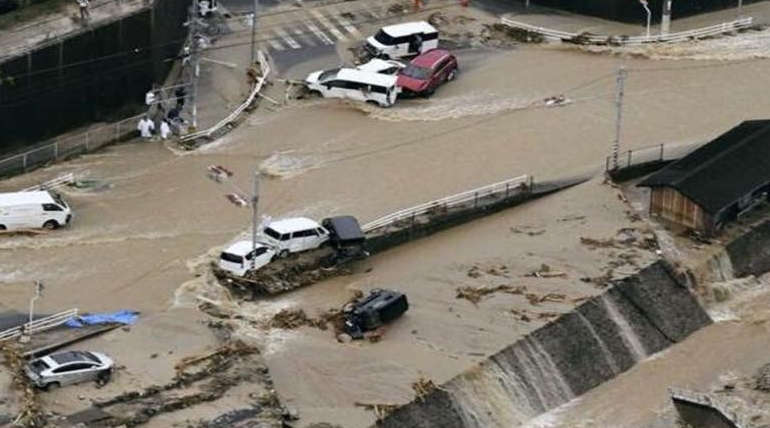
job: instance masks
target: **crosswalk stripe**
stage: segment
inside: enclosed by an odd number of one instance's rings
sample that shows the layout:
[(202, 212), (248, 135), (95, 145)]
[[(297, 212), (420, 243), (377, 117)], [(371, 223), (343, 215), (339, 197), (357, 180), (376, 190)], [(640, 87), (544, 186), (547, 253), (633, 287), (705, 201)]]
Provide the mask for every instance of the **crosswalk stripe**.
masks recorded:
[(301, 47), (299, 43), (288, 34), (284, 29), (280, 28), (276, 28), (275, 27), (274, 32), (283, 39), (283, 41), (287, 43), (292, 49), (298, 49)]
[(314, 24), (310, 21), (306, 19), (305, 24), (324, 44), (332, 45), (335, 43)]
[(314, 40), (310, 35), (295, 27), (296, 28), (292, 28), (292, 32), (296, 35), (294, 36), (304, 43), (311, 46), (317, 46), (317, 44)]
[(371, 7), (367, 7), (364, 11), (371, 15), (376, 19), (380, 19), (384, 17), (383, 16), (379, 10), (381, 9), (378, 6), (377, 8)]
[(271, 46), (272, 48), (276, 50), (281, 51), (285, 50), (285, 48), (281, 43), (276, 40), (272, 39), (267, 40), (267, 41)]
[(347, 32), (357, 38), (360, 38), (362, 35), (348, 19), (340, 14), (336, 14), (334, 18), (342, 25)]
[(339, 40), (343, 41), (347, 40), (344, 34), (337, 29), (325, 16), (315, 9), (308, 10), (325, 28), (327, 30)]

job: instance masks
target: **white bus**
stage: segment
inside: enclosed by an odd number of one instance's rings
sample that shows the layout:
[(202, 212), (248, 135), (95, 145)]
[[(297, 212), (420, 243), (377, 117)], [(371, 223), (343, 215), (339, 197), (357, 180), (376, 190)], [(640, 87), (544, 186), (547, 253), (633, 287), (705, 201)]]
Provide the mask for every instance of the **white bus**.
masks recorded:
[(43, 228), (51, 230), (69, 223), (72, 217), (71, 209), (57, 194), (46, 191), (32, 191), (28, 192), (0, 193), (0, 230), (14, 230), (32, 228)]

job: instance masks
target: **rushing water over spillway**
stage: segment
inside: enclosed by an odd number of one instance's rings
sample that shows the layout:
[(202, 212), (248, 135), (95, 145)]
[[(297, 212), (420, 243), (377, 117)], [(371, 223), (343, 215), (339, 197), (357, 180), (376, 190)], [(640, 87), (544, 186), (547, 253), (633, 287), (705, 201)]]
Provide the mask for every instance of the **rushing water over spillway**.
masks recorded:
[(564, 403), (628, 369), (642, 359), (683, 339), (694, 331), (710, 322), (709, 318), (687, 289), (680, 286), (660, 262), (656, 262), (633, 276), (619, 282), (604, 294), (586, 302), (574, 310), (490, 357), (479, 365), (452, 379), (423, 400), (412, 403), (394, 411), (382, 422), (380, 426), (398, 428), (419, 427), (470, 428), (513, 427)]

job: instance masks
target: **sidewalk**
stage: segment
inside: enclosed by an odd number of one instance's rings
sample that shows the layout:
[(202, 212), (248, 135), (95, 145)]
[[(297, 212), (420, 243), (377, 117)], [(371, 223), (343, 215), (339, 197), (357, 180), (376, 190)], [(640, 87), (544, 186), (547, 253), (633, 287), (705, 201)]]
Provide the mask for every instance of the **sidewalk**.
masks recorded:
[[(575, 14), (565, 11), (536, 6), (524, 7), (521, 3), (513, 2), (503, 5), (497, 0), (475, 0), (472, 4), (477, 7), (482, 8), (517, 21), (550, 29), (576, 33), (588, 32), (596, 34), (640, 36), (646, 33), (645, 23), (646, 17), (644, 11), (640, 6), (640, 16), (638, 25), (608, 20), (591, 16)], [(738, 8), (732, 8), (679, 19), (674, 16), (671, 23), (670, 32), (677, 32), (704, 27), (734, 20), (738, 18)], [(770, 2), (760, 2), (744, 6), (742, 16), (753, 16), (755, 24), (770, 24)], [(661, 31), (659, 24), (652, 24), (651, 29), (651, 34), (657, 34)], [(660, 11), (653, 10), (653, 21), (660, 18)]]
[(90, 10), (91, 17), (88, 25), (82, 25), (79, 20), (79, 11), (77, 5), (73, 0), (72, 5), (60, 11), (45, 13), (12, 25), (8, 28), (2, 30), (2, 37), (0, 37), (0, 62), (8, 58), (16, 56), (44, 44), (53, 42), (64, 37), (88, 30), (101, 24), (119, 19), (124, 16), (129, 15), (149, 6), (147, 0), (92, 0)]

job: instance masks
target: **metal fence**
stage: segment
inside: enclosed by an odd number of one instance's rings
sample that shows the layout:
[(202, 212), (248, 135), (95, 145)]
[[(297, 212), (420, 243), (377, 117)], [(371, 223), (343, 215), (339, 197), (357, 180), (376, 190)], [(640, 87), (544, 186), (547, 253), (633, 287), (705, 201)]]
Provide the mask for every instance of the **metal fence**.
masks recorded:
[(400, 210), (372, 221), (362, 226), (363, 233), (369, 233), (405, 220), (413, 220), (418, 216), (440, 210), (446, 210), (473, 202), (475, 206), (482, 199), (486, 197), (495, 196), (506, 198), (518, 194), (532, 187), (532, 177), (527, 175), (523, 175), (518, 177), (485, 186), (433, 201), (425, 203), (409, 208)]
[(0, 159), (0, 176), (7, 176), (19, 174), (41, 166), (77, 155), (90, 152), (122, 139), (136, 132), (136, 123), (143, 113), (111, 124), (90, 129), (85, 132), (74, 135), (59, 137), (29, 150)]
[(573, 33), (536, 26), (503, 17), (501, 21), (504, 25), (521, 30), (539, 34), (548, 40), (577, 41), (587, 44), (603, 44), (636, 45), (648, 43), (665, 43), (678, 42), (714, 36), (750, 27), (754, 21), (752, 17), (743, 18), (728, 22), (686, 31), (663, 34), (656, 34), (648, 36), (634, 36), (598, 35), (586, 33)]
[(65, 311), (43, 318), (0, 332), (0, 342), (1, 342), (17, 338), (24, 333), (28, 334), (41, 332), (64, 324), (78, 315), (78, 309), (75, 308)]
[(693, 142), (682, 144), (661, 144), (644, 148), (626, 151), (618, 155), (618, 161), (617, 166), (613, 166), (612, 155), (605, 158), (605, 171), (611, 171), (625, 169), (634, 166), (655, 162), (659, 162), (678, 159), (685, 156), (705, 143), (706, 142)]

